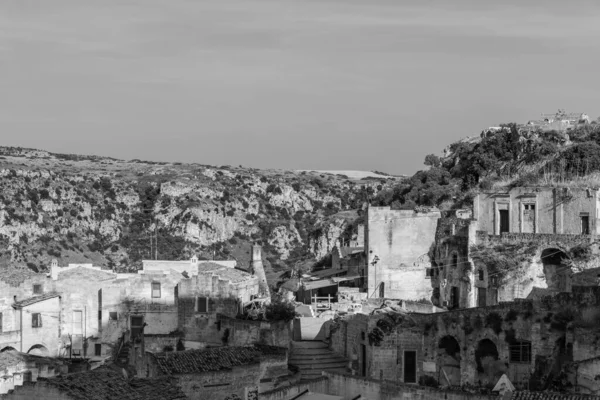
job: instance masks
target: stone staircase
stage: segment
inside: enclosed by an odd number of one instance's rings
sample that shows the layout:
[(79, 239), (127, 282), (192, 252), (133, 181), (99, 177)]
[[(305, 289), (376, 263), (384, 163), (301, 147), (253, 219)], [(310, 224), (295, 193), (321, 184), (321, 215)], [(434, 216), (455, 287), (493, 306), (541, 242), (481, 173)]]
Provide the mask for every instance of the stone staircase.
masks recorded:
[(337, 355), (331, 351), (326, 343), (319, 341), (292, 341), (292, 347), (288, 362), (292, 366), (298, 368), (301, 373), (301, 381), (304, 381), (320, 377), (322, 371), (347, 373), (348, 360), (343, 357)]
[(115, 363), (116, 364), (123, 367), (127, 366), (129, 362), (129, 354), (130, 346), (129, 342), (125, 343), (124, 343), (119, 352)]

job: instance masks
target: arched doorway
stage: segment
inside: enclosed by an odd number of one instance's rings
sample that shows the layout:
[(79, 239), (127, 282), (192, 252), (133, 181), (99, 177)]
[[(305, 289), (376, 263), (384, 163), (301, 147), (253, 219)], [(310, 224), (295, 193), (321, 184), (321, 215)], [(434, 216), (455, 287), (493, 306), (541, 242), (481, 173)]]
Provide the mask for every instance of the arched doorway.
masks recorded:
[(460, 386), (461, 382), (461, 378), (460, 361), (461, 361), (460, 346), (458, 342), (454, 337), (448, 335), (441, 338), (438, 344), (437, 358), (438, 370), (438, 381), (442, 386), (446, 385), (453, 386)]
[(29, 349), (27, 353), (30, 354), (40, 356), (47, 356), (50, 354), (49, 353), (48, 349), (44, 346), (40, 344), (38, 344), (33, 346)]
[(9, 346), (2, 348), (0, 351), (0, 353), (7, 351), (17, 351), (14, 347), (10, 346)]
[(544, 273), (548, 289), (561, 292), (571, 292), (571, 278), (572, 272), (570, 267), (567, 262), (569, 258), (566, 253), (559, 249), (553, 248), (549, 248), (542, 251), (541, 258)]
[(495, 343), (489, 339), (483, 339), (478, 343), (476, 352), (475, 353), (475, 358), (478, 372), (477, 379), (481, 385), (491, 384), (495, 384), (506, 370), (506, 367), (503, 362), (499, 361), (499, 354)]

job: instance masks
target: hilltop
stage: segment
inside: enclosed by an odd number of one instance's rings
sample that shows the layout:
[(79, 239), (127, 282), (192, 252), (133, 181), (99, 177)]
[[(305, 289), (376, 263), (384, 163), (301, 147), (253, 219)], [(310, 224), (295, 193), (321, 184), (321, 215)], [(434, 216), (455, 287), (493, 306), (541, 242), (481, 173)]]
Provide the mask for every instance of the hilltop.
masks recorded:
[(515, 187), (533, 186), (544, 187), (560, 186), (567, 187), (600, 187), (600, 123), (587, 120), (559, 124), (552, 120), (544, 124), (530, 123), (526, 124), (508, 123), (484, 130), (479, 136), (465, 138), (449, 145), (441, 155), (430, 154), (426, 156), (424, 162), (429, 168), (421, 171), (392, 187), (379, 192), (373, 200), (372, 205), (389, 205), (397, 209), (409, 209), (419, 206), (436, 206), (442, 209), (471, 206), (474, 194), (481, 190), (505, 190)]
[(271, 275), (296, 268), (308, 268), (326, 255), (340, 235), (351, 235), (353, 226), (360, 221), (363, 205), (380, 191), (399, 183), (403, 178), (367, 172), (362, 178), (324, 172), (273, 170), (262, 170), (240, 167), (114, 159), (107, 157), (49, 153), (42, 150), (7, 147), (0, 147), (0, 267), (6, 272), (45, 272), (54, 257), (62, 264), (71, 262), (90, 263), (119, 271), (134, 271), (140, 267), (142, 259), (186, 259), (195, 253), (201, 258), (236, 259), (241, 267), (249, 265), (250, 243), (262, 243), (267, 271)]

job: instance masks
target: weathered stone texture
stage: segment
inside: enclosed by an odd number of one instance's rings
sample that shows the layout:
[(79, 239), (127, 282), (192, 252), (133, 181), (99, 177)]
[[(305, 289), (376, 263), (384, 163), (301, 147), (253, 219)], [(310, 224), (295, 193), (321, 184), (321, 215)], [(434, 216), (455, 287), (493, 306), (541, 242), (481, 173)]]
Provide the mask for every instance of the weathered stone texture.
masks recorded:
[(430, 280), (426, 276), (426, 271), (431, 265), (429, 256), (430, 248), (434, 245), (437, 222), (440, 217), (439, 211), (433, 211), (425, 213), (403, 210), (392, 210), (388, 207), (369, 207), (367, 213), (365, 240), (365, 249), (368, 261), (367, 286), (369, 297), (382, 297), (415, 300), (431, 298), (433, 289)]

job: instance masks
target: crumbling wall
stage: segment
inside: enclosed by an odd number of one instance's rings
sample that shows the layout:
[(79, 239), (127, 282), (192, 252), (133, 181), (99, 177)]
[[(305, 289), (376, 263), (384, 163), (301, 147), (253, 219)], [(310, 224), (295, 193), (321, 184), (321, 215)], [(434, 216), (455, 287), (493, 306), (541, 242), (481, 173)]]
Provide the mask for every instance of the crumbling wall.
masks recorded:
[(218, 329), (224, 336), (227, 331), (227, 345), (232, 346), (243, 346), (255, 344), (262, 344), (280, 347), (288, 347), (291, 340), (291, 322), (279, 321), (262, 321), (242, 320), (219, 315), (218, 318)]
[(426, 271), (432, 265), (429, 256), (429, 251), (435, 240), (437, 221), (440, 216), (440, 211), (420, 212), (405, 210), (392, 210), (388, 207), (369, 207), (367, 213), (366, 235), (367, 275), (368, 297), (381, 297), (416, 300), (423, 299), (431, 299), (432, 291), (430, 280), (426, 278)]

